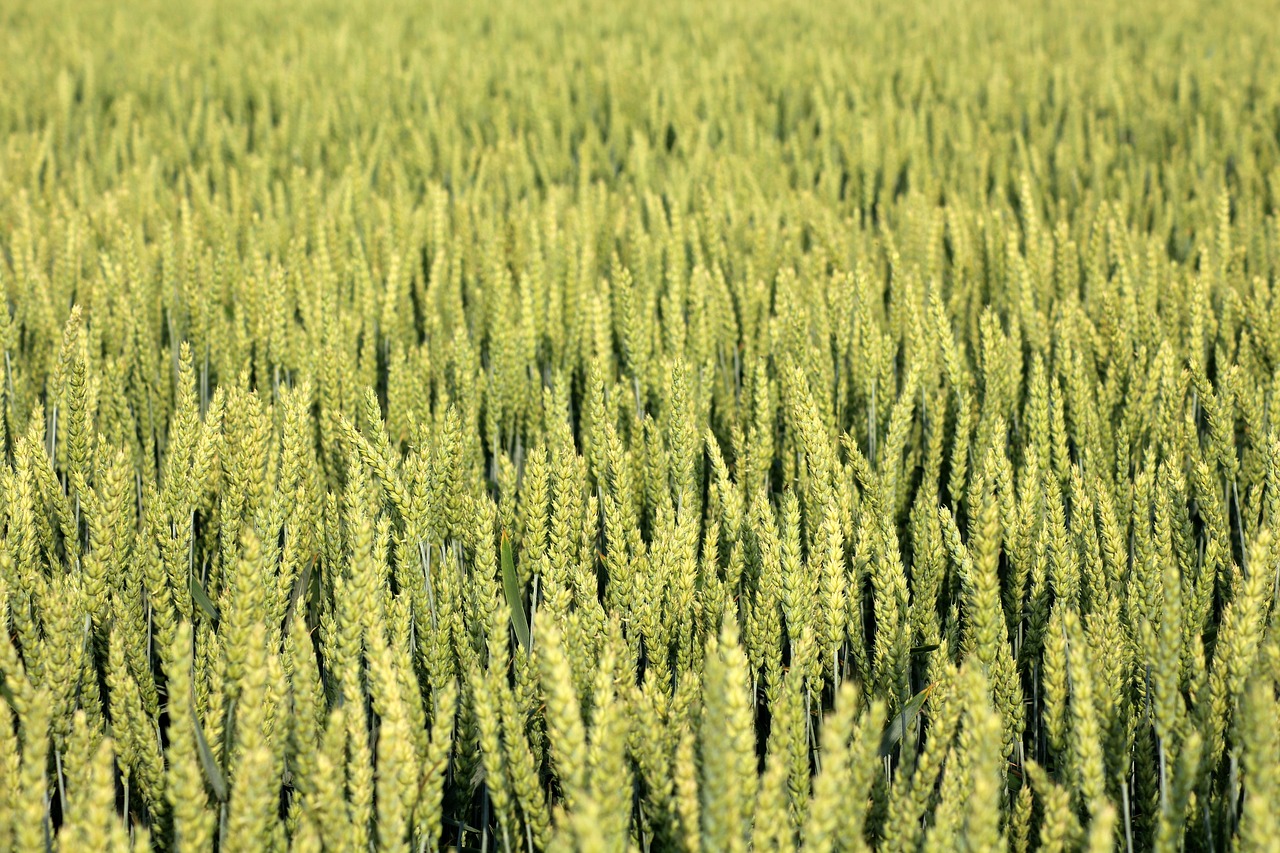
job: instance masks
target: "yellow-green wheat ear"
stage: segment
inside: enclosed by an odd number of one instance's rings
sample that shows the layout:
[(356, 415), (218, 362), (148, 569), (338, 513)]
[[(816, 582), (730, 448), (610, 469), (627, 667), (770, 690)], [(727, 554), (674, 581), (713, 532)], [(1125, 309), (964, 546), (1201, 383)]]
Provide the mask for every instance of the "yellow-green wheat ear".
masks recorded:
[(1280, 18), (1267, 3), (1040, 2), (1011, 15), (1002, 0), (932, 3), (438, 0), (434, 3), (146, 5), (10, 0), (0, 10), (0, 849), (638, 851), (1274, 849), (1280, 493), (1280, 146)]

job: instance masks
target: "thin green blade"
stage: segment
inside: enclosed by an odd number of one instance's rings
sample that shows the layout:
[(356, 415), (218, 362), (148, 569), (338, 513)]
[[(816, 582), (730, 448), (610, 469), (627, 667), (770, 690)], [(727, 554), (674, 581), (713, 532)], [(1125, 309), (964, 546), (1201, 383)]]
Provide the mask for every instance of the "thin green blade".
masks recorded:
[(501, 563), (504, 591), (511, 613), (511, 620), (518, 640), (528, 653), (531, 646), (531, 636), (528, 621), (525, 614), (509, 538), (504, 530), (501, 539)]
[(892, 720), (884, 732), (879, 746), (878, 755), (882, 758), (888, 756), (894, 747), (901, 739), (919, 714), (934, 685), (930, 685), (910, 699)]
[(190, 592), (193, 600), (200, 610), (216, 625), (219, 619), (219, 613), (215, 605), (209, 597), (203, 585), (194, 572), (190, 576)]
[(229, 794), (226, 782), (208, 743), (198, 716), (196, 712), (196, 696), (192, 685), (190, 697), (193, 727), (195, 732), (200, 760), (210, 786), (219, 802), (227, 802)]
[(294, 584), (284, 618), (282, 633), (288, 633), (291, 620), (298, 609), (304, 597), (309, 592), (313, 570), (316, 564), (317, 558), (313, 556), (303, 568)]

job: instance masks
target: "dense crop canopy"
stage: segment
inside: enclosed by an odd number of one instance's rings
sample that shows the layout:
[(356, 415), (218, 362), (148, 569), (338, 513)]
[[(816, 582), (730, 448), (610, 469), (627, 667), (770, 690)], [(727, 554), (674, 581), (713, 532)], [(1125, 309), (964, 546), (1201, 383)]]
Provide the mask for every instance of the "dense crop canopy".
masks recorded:
[(381, 0), (192, 1), (10, 0), (0, 6), (0, 850), (362, 850), (1170, 850), (1273, 849), (1280, 834), (1280, 638), (1273, 626), (1280, 566), (1280, 17), (1263, 2), (916, 2)]

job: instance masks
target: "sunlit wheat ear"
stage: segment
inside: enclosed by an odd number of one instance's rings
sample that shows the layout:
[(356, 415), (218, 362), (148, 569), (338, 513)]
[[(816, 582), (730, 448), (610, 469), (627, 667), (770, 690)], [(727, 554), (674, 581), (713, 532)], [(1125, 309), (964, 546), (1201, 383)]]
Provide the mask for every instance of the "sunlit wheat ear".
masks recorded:
[(166, 790), (174, 820), (174, 837), (178, 844), (206, 847), (210, 844), (218, 816), (210, 801), (209, 790), (224, 785), (223, 774), (207, 742), (195, 702), (196, 692), (192, 685), (192, 673), (195, 666), (192, 656), (192, 630), (188, 622), (182, 622), (174, 632), (174, 644), (168, 669), (170, 728), (168, 783)]
[(753, 716), (745, 657), (739, 645), (737, 621), (732, 614), (725, 614), (718, 637), (709, 641), (703, 685), (703, 709), (699, 727), (702, 802), (701, 807), (703, 841), (711, 849), (744, 850), (753, 814), (757, 788)]

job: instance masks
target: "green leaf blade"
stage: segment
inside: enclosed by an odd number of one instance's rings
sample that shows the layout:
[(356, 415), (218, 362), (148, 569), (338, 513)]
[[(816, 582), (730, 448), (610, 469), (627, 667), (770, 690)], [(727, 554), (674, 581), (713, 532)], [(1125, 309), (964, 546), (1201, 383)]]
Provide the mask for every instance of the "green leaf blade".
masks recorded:
[(501, 566), (504, 591), (510, 611), (512, 624), (518, 640), (527, 653), (531, 650), (531, 632), (525, 612), (518, 579), (516, 574), (510, 539), (504, 530), (501, 539)]

